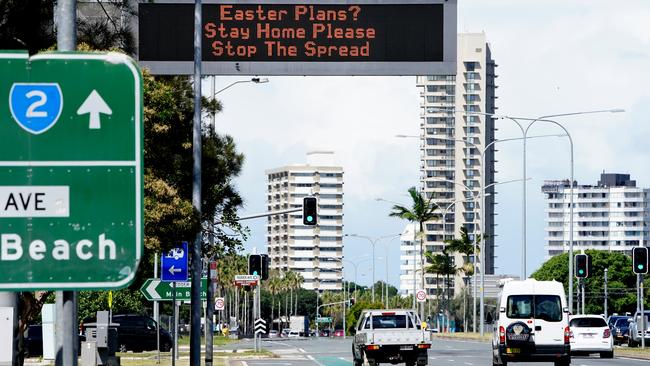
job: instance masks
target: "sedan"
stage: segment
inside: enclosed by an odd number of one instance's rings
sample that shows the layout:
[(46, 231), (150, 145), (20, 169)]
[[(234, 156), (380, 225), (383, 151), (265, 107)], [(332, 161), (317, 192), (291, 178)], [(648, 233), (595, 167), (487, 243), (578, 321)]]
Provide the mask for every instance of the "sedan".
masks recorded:
[(571, 351), (572, 354), (582, 354), (599, 353), (601, 358), (613, 358), (613, 338), (610, 329), (602, 316), (594, 315), (578, 315), (572, 317), (569, 324), (571, 333), (570, 339)]
[(271, 338), (278, 338), (279, 336), (279, 332), (276, 330), (270, 330), (269, 333), (268, 337)]
[(624, 318), (617, 319), (615, 323), (610, 326), (611, 331), (614, 338), (614, 344), (623, 344), (628, 342), (629, 334), (629, 324), (632, 319), (631, 317), (626, 317)]

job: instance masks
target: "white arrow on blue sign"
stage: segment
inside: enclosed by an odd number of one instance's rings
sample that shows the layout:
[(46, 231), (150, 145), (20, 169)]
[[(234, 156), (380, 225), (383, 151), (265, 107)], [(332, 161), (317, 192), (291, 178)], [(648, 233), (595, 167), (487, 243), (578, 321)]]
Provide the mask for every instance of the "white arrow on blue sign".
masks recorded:
[(182, 242), (181, 245), (170, 250), (167, 254), (162, 257), (161, 266), (161, 281), (172, 282), (183, 282), (188, 281), (188, 242)]

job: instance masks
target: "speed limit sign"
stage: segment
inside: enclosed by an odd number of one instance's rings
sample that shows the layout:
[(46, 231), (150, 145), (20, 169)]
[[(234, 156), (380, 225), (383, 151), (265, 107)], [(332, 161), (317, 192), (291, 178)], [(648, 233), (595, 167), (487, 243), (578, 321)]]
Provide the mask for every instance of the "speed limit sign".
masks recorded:
[(225, 306), (225, 303), (224, 298), (216, 298), (215, 301), (215, 310), (221, 311), (224, 310)]
[(426, 300), (426, 292), (423, 290), (418, 290), (416, 294), (416, 298), (418, 302), (425, 302)]

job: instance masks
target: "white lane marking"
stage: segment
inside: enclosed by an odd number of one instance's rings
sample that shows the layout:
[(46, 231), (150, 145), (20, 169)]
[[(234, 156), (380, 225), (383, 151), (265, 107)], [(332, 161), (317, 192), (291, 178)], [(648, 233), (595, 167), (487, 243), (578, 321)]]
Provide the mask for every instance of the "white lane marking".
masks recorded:
[(242, 366), (248, 366), (247, 362), (243, 361), (241, 361)]
[(298, 351), (302, 353), (306, 353), (306, 351), (304, 349), (300, 348), (298, 348)]
[(320, 366), (326, 366), (322, 364), (312, 356), (311, 355), (307, 355), (307, 358), (313, 362)]
[(474, 364), (469, 362), (464, 362), (465, 366), (466, 365), (472, 366)]

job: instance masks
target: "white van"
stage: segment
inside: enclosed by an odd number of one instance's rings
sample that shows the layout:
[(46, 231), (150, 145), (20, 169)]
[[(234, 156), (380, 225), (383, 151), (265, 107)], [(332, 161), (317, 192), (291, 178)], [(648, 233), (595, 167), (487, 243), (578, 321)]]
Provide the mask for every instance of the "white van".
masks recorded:
[(563, 285), (555, 281), (537, 281), (533, 279), (528, 279), (524, 281), (512, 281), (505, 283), (499, 297), (497, 320), (492, 340), (493, 356), (493, 365), (506, 365), (510, 362), (526, 362), (537, 361), (554, 362), (556, 366), (565, 366), (570, 364), (570, 341), (569, 314)]

